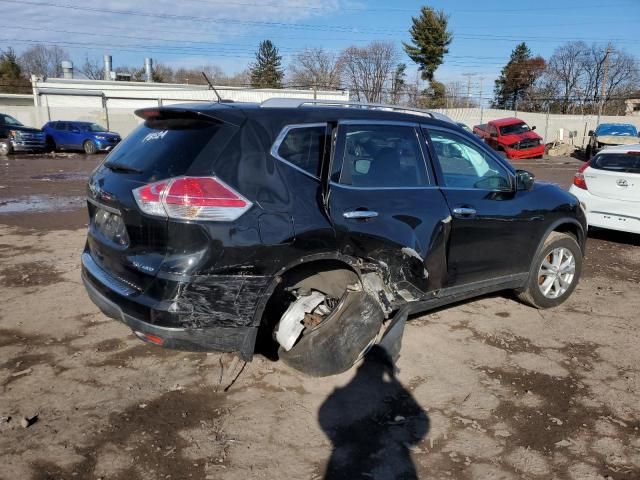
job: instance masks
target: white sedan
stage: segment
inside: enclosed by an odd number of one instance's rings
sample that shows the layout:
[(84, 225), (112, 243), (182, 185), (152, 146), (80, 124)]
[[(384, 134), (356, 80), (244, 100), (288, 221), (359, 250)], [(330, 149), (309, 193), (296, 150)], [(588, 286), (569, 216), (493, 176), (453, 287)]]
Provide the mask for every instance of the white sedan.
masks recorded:
[(605, 148), (587, 163), (576, 173), (570, 190), (580, 201), (586, 213), (589, 226), (622, 231), (640, 234), (640, 144)]

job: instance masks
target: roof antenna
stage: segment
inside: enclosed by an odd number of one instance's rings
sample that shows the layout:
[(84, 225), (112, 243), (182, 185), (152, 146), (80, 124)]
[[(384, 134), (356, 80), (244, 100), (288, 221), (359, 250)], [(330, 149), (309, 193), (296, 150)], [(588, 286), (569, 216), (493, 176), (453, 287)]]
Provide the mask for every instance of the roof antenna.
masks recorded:
[(215, 88), (203, 70), (201, 73), (208, 84), (211, 91), (212, 89), (218, 98), (217, 103), (221, 103), (222, 101), (221, 97), (220, 96)]

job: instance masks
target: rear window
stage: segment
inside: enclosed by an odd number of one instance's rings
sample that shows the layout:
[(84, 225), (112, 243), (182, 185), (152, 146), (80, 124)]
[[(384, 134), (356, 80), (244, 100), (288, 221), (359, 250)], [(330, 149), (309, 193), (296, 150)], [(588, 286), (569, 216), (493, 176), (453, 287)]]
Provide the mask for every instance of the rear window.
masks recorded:
[(208, 147), (221, 129), (221, 123), (188, 118), (171, 118), (169, 119), (150, 119), (131, 133), (128, 137), (118, 145), (105, 161), (105, 166), (117, 166), (126, 167), (146, 173), (151, 177), (159, 179), (183, 175), (187, 172), (191, 165), (202, 156), (208, 154)]
[(292, 164), (310, 174), (319, 178), (326, 137), (326, 125), (316, 125), (312, 126), (292, 126), (278, 147), (277, 154), (280, 158)]
[(601, 154), (596, 156), (592, 161), (590, 165), (591, 167), (596, 169), (616, 172), (633, 173), (640, 174), (640, 152), (636, 153), (630, 154)]

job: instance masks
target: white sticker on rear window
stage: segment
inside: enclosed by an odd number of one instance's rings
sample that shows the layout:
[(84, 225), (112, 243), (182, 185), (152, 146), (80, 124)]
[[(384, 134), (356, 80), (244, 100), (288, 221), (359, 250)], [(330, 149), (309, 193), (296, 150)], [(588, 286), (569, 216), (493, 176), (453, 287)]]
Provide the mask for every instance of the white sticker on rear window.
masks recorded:
[(162, 130), (164, 131), (152, 132), (148, 134), (143, 138), (142, 143), (145, 143), (151, 141), (160, 140), (164, 138), (164, 137), (168, 132), (168, 130)]

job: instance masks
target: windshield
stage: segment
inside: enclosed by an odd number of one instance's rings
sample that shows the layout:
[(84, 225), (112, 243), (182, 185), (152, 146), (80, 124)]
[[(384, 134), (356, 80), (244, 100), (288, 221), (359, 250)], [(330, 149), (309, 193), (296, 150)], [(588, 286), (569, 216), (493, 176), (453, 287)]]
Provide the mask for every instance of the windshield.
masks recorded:
[(637, 136), (638, 134), (636, 127), (630, 124), (604, 124), (599, 126), (596, 130), (596, 135), (599, 136), (611, 135), (616, 136)]
[(0, 114), (0, 123), (3, 124), (8, 125), (23, 126), (23, 124), (14, 118), (8, 115), (4, 114)]
[(518, 134), (530, 131), (529, 127), (525, 122), (519, 123), (504, 126), (500, 127), (500, 131), (501, 135), (507, 135)]
[(98, 124), (93, 123), (91, 124), (85, 124), (80, 126), (81, 130), (85, 131), (94, 132), (107, 132), (108, 130)]

